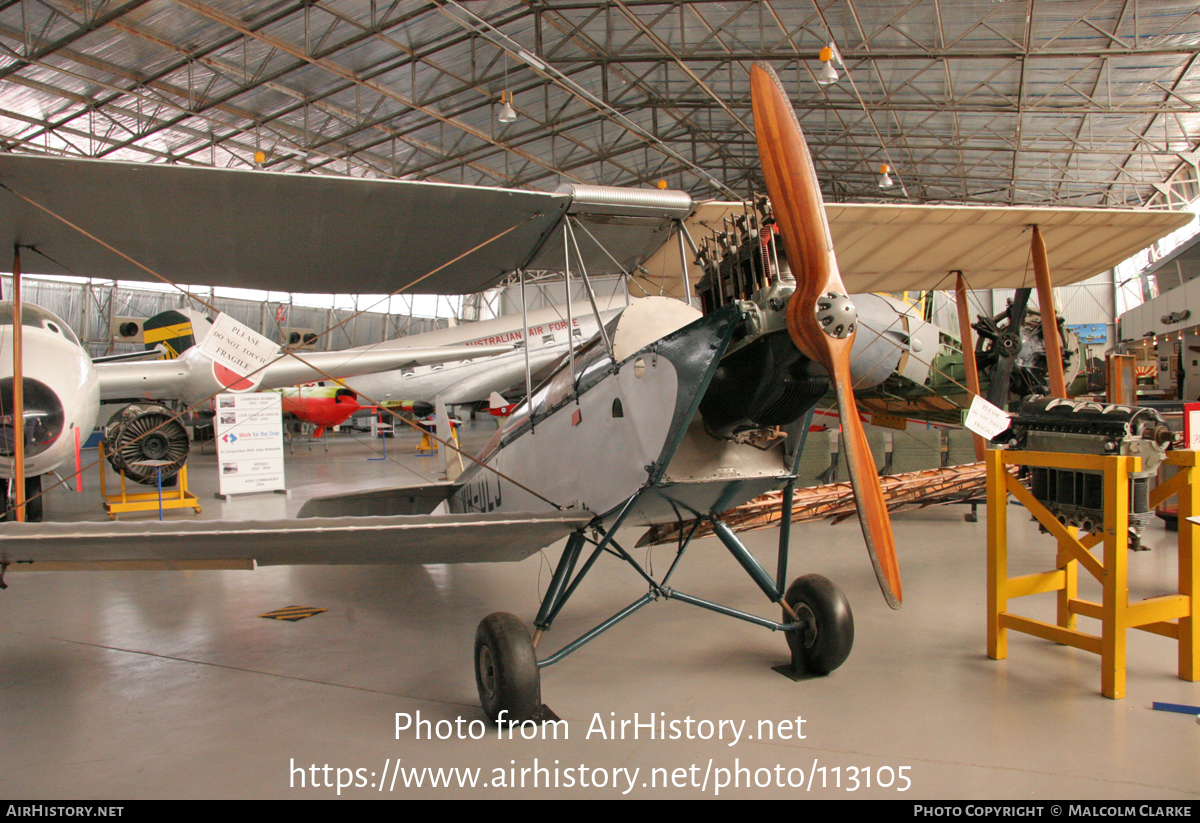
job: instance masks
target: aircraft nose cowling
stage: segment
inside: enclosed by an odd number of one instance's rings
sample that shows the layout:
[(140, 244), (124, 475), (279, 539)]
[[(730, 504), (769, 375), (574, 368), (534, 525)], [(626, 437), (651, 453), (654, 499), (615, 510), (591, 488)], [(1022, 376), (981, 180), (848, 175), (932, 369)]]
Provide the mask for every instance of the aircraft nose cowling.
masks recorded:
[[(23, 412), (25, 455), (31, 457), (41, 454), (52, 447), (62, 435), (65, 425), (65, 415), (63, 403), (58, 394), (43, 382), (26, 376), (23, 381), (24, 408)], [(14, 453), (13, 424), (13, 377), (0, 378), (0, 455), (11, 457)]]

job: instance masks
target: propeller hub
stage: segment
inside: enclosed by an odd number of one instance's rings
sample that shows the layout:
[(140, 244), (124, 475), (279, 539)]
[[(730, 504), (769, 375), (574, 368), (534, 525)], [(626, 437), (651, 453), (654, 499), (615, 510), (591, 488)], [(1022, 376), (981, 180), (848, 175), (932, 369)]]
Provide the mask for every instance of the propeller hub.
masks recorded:
[(831, 337), (838, 339), (845, 339), (855, 332), (857, 320), (857, 309), (847, 294), (830, 291), (818, 297), (816, 303), (816, 318), (822, 330)]
[(1011, 357), (1019, 353), (1022, 347), (1022, 342), (1018, 333), (1006, 333), (1001, 335), (997, 342), (998, 347), (1001, 349), (1003, 356)]

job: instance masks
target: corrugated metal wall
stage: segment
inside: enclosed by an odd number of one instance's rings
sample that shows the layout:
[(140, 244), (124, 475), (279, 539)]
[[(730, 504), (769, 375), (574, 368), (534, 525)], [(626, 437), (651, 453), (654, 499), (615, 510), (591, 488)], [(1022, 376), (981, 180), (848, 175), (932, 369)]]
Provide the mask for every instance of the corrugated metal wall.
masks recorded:
[[(444, 327), (450, 320), (421, 318), (367, 311), (356, 316), (353, 310), (297, 306), (272, 301), (268, 302), (212, 296), (203, 292), (202, 298), (242, 323), (276, 341), (282, 340), (281, 328), (310, 329), (323, 336), (315, 347), (320, 350), (341, 349), (370, 344)], [(167, 310), (186, 306), (190, 301), (178, 292), (164, 292), (106, 284), (93, 286), (25, 277), (22, 282), (22, 299), (45, 308), (62, 318), (79, 335), (93, 356), (135, 350), (141, 346), (115, 341), (110, 329), (112, 319), (118, 317), (146, 318)], [(4, 275), (0, 280), (4, 296), (11, 297), (11, 276)], [(285, 319), (281, 324), (276, 318), (281, 306)]]
[[(1109, 348), (1115, 340), (1115, 290), (1112, 271), (1108, 271), (1073, 285), (1054, 288), (1057, 312), (1063, 316), (1067, 325), (1105, 323), (1108, 328)], [(1015, 289), (996, 289), (968, 292), (968, 300), (974, 322), (979, 314), (989, 313), (994, 316), (1003, 312), (1015, 293)], [(953, 292), (940, 292), (935, 294), (934, 322), (958, 337), (958, 316)], [(1030, 307), (1036, 309), (1039, 305), (1035, 288), (1030, 299)]]
[[(272, 340), (282, 341), (282, 328), (311, 329), (322, 336), (316, 347), (321, 350), (349, 348), (444, 327), (453, 321), (367, 311), (355, 317), (353, 310), (312, 307), (225, 297), (212, 298), (206, 291), (199, 296)], [(94, 286), (26, 277), (23, 281), (23, 298), (56, 313), (75, 330), (93, 355), (133, 350), (139, 347), (115, 341), (111, 330), (113, 317), (149, 317), (163, 311), (186, 306), (189, 301), (181, 294), (105, 284)], [(1056, 288), (1056, 302), (1068, 325), (1103, 322), (1110, 325), (1110, 341), (1115, 339), (1114, 288), (1111, 272), (1098, 275), (1082, 283)], [(526, 286), (526, 299), (530, 310), (563, 303), (564, 292), (562, 280), (538, 279)], [(476, 304), (464, 305), (466, 313), (490, 315), (498, 308), (501, 314), (520, 312), (520, 287), (510, 285), (489, 298), (486, 308)], [(1004, 310), (1014, 289), (969, 292), (972, 316), (989, 312), (994, 315)], [(934, 322), (958, 337), (957, 312), (952, 292), (935, 292), (934, 297)], [(620, 278), (595, 278), (592, 283), (600, 304), (623, 304)], [(582, 280), (571, 281), (574, 300), (587, 300)], [(11, 294), (11, 278), (5, 274), (0, 281), (5, 297)], [(285, 319), (282, 323), (276, 319), (281, 308)], [(1037, 306), (1036, 291), (1031, 299), (1031, 306)]]

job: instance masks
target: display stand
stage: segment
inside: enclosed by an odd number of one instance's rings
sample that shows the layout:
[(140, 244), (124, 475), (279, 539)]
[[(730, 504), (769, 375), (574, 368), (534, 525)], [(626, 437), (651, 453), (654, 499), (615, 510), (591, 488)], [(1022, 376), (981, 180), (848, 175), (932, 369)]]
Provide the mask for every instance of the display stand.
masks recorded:
[[(117, 514), (158, 510), (160, 519), (164, 510), (183, 508), (193, 508), (198, 515), (201, 509), (197, 496), (189, 491), (188, 486), (186, 464), (178, 472), (178, 484), (177, 488), (164, 493), (161, 486), (161, 467), (156, 467), (159, 474), (158, 491), (127, 493), (127, 480), (124, 472), (120, 472), (121, 490), (119, 494), (107, 495), (104, 468), (104, 446), (101, 442), (98, 447), (99, 455), (100, 490), (106, 512), (110, 519), (116, 519)], [(140, 465), (148, 465), (167, 461), (148, 461)]]
[(431, 434), (434, 428), (434, 424), (427, 422), (418, 422), (418, 426), (422, 433), (422, 438), (415, 451), (417, 456), (435, 456), (437, 453), (437, 443), (431, 438)]
[[(1183, 520), (1200, 512), (1200, 486), (1195, 475), (1200, 463), (1200, 451), (1170, 451), (1165, 462), (1180, 468), (1176, 475), (1150, 493), (1150, 508), (1177, 494), (1181, 518), (1178, 536), (1178, 592), (1130, 604), (1127, 580), (1130, 472), (1139, 471), (1142, 458), (1000, 450), (989, 450), (987, 455), (988, 513), (988, 609), (987, 656), (998, 660), (1007, 658), (1007, 630), (1012, 629), (1101, 655), (1101, 693), (1114, 699), (1125, 696), (1126, 631), (1132, 627), (1178, 640), (1178, 677), (1196, 682), (1200, 657), (1200, 637), (1194, 625), (1192, 595), (1200, 591), (1200, 571), (1193, 563), (1193, 547), (1198, 527)], [(1103, 472), (1105, 528), (1080, 539), (1076, 529), (1065, 526), (1005, 469), (1007, 464)], [(1058, 545), (1055, 570), (1015, 577), (1007, 577), (1007, 499), (1010, 492), (1056, 538)], [(1009, 599), (1051, 592), (1058, 593), (1057, 625), (1007, 612)], [(1104, 592), (1100, 603), (1078, 599), (1078, 570), (1080, 565), (1101, 583)], [(1092, 636), (1075, 628), (1078, 614), (1101, 621), (1101, 634)], [(1096, 558), (1089, 550), (1103, 542), (1103, 561)]]

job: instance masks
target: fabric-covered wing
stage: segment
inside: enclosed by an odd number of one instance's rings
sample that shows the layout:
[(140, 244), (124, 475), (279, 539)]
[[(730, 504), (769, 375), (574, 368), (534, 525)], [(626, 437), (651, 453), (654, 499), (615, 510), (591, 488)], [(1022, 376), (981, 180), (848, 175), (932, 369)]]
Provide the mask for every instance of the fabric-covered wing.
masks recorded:
[[(843, 281), (850, 294), (874, 292), (953, 288), (954, 282), (946, 273), (962, 269), (972, 289), (1013, 288), (1033, 282), (1029, 266), (1030, 224), (1038, 224), (1045, 238), (1055, 286), (1068, 285), (1103, 272), (1192, 220), (1193, 213), (1143, 210), (826, 203), (826, 211)], [(660, 282), (671, 295), (682, 296), (679, 250), (675, 242), (662, 246), (644, 265), (652, 282), (642, 284), (656, 292)], [(697, 243), (710, 227), (720, 231), (723, 218), (745, 211), (741, 203), (701, 202), (686, 223)], [(689, 277), (693, 288), (702, 274), (689, 257)]]
[(23, 195), (174, 282), (314, 293), (390, 293), (511, 227), (510, 233), (413, 286), (410, 292), (460, 294), (481, 292), (501, 275), (525, 264), (561, 217), (571, 199), (566, 195), (416, 182), (56, 158), (0, 153), (0, 214), (0, 240), (35, 247), (41, 254), (24, 253), (21, 268), (27, 273), (147, 280), (152, 276), (18, 196)]
[(826, 207), (845, 283), (851, 293), (953, 288), (954, 282), (946, 273), (962, 269), (972, 289), (1011, 288), (1032, 284), (1029, 225), (1039, 225), (1047, 245), (1055, 286), (1069, 285), (1103, 272), (1192, 220), (1192, 213), (1141, 210), (1010, 207), (896, 206), (832, 204)]
[(252, 563), (260, 565), (417, 564), (515, 561), (526, 557), (577, 530), (594, 518), (588, 511), (541, 514), (487, 514), (396, 517), (348, 517), (266, 521), (210, 521), (0, 524), (0, 563), (10, 563), (9, 570), (51, 570), (55, 568), (159, 565), (164, 568), (207, 564), (248, 567)]

